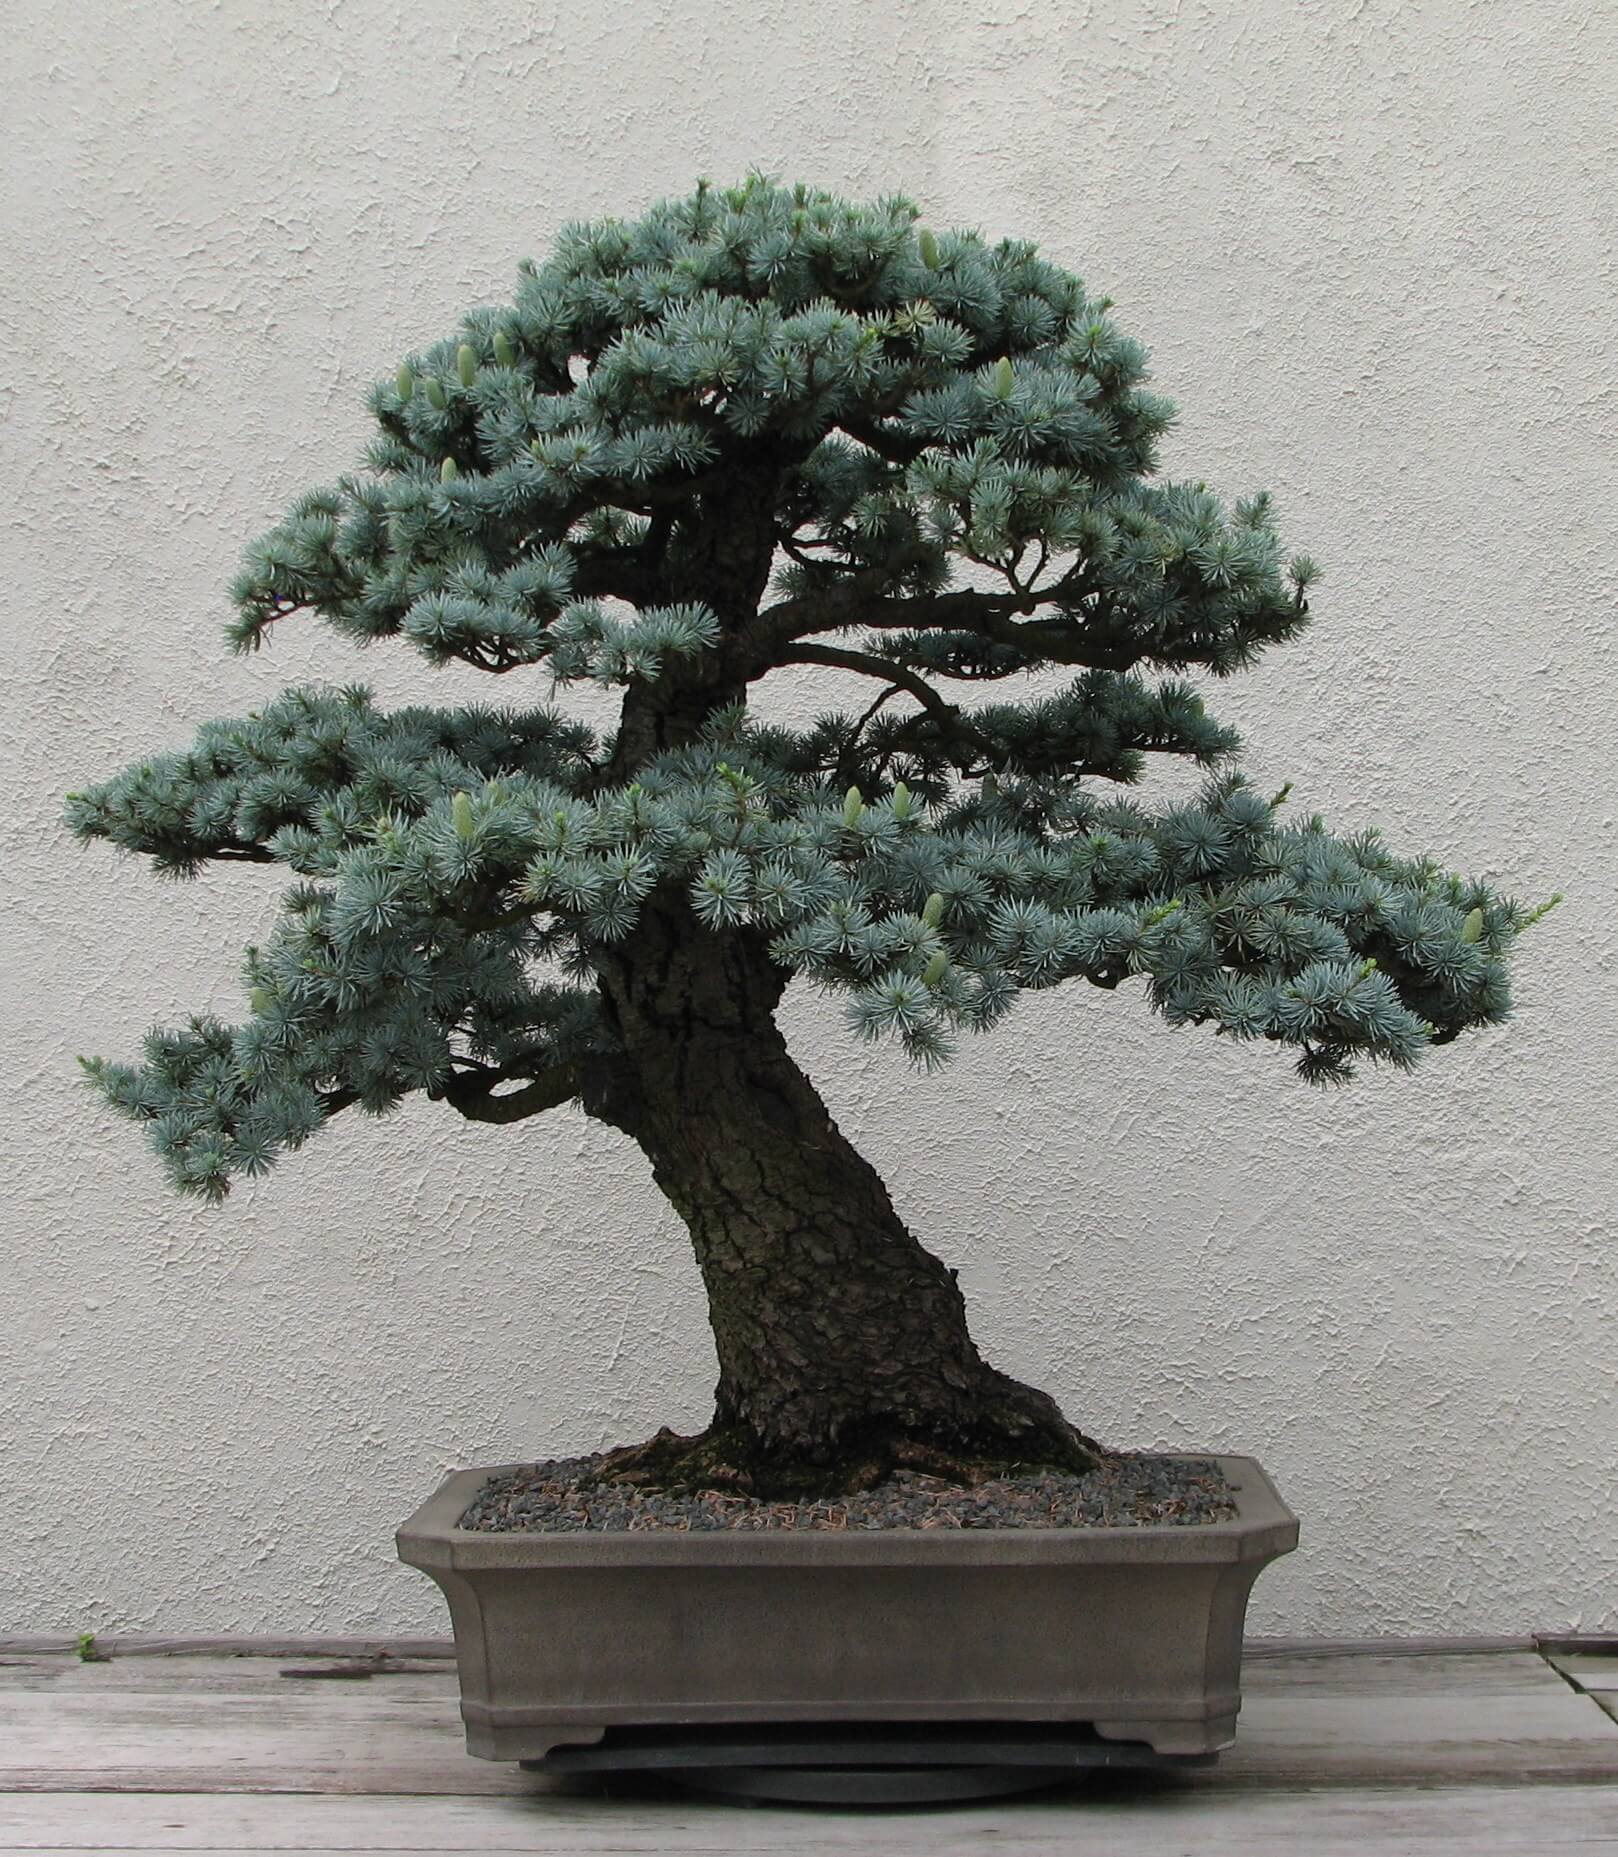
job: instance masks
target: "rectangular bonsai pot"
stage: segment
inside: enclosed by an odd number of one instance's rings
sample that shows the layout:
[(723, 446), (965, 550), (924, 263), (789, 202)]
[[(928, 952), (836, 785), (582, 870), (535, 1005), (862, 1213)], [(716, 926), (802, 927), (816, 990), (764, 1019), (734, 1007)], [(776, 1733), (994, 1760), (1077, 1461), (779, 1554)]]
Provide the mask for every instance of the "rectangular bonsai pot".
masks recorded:
[(596, 1743), (608, 1728), (772, 1723), (939, 1722), (1087, 1723), (1106, 1738), (1147, 1743), (1160, 1754), (1204, 1754), (1234, 1739), (1244, 1618), (1249, 1591), (1261, 1568), (1296, 1545), (1299, 1525), (1254, 1459), (1218, 1457), (1239, 1509), (1235, 1519), (1214, 1524), (1058, 1529), (507, 1533), (460, 1530), (457, 1522), (486, 1480), (520, 1465), (454, 1472), (397, 1533), (398, 1555), (439, 1584), (450, 1606), (469, 1752), (492, 1760), (538, 1759), (558, 1745)]

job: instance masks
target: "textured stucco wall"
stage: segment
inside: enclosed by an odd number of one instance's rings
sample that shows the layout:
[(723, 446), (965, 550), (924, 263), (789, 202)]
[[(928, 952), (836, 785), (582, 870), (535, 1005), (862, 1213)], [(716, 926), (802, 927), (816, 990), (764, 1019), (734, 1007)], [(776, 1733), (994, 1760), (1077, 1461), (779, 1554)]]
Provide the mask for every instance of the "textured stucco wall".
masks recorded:
[(986, 1349), (1112, 1440), (1257, 1450), (1305, 1519), (1305, 1549), (1264, 1580), (1258, 1629), (1351, 1634), (1613, 1627), (1618, 1424), (1612, 1099), (1618, 1078), (1612, 527), (1618, 500), (1613, 218), (1618, 9), (1568, 0), (1098, 0), (881, 3), (312, 0), (12, 0), (5, 238), (4, 911), (0, 987), (8, 1084), (0, 1154), (0, 1630), (436, 1630), (436, 1596), (390, 1560), (389, 1531), (447, 1465), (614, 1441), (702, 1419), (713, 1367), (693, 1265), (636, 1152), (569, 1112), (516, 1130), (468, 1129), (417, 1104), (388, 1126), (341, 1126), (220, 1214), (168, 1198), (136, 1136), (75, 1090), (74, 1051), (125, 1052), (148, 1023), (200, 1005), (232, 1009), (240, 943), (265, 922), (273, 891), (257, 872), (180, 889), (68, 843), (55, 823), (62, 791), (296, 679), (366, 677), (389, 699), (493, 695), (476, 673), (434, 676), (393, 648), (359, 658), (306, 627), (252, 662), (220, 652), (221, 591), (244, 540), (357, 451), (365, 382), (509, 281), (566, 216), (618, 210), (754, 162), (855, 192), (911, 191), (935, 222), (1028, 236), (1113, 294), (1184, 410), (1170, 463), (1232, 491), (1270, 485), (1294, 537), (1328, 564), (1315, 635), (1217, 694), (1265, 777), (1298, 779), (1298, 800), (1540, 895), (1573, 892), (1524, 949), (1519, 1024), (1440, 1054), (1417, 1076), (1312, 1094), (1270, 1055), (1164, 1029), (1129, 995), (1041, 995), (937, 1081), (850, 1046), (816, 1001), (790, 1001), (793, 1040), (917, 1227), (960, 1268)]

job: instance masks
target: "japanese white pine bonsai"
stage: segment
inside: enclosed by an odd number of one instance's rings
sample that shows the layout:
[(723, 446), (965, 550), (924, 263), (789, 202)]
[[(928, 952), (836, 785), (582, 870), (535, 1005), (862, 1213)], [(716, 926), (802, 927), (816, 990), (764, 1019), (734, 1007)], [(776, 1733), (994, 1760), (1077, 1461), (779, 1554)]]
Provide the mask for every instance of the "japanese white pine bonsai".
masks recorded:
[[(1169, 1022), (1292, 1047), (1306, 1079), (1337, 1083), (1360, 1061), (1400, 1067), (1509, 1009), (1505, 957), (1532, 914), (1481, 884), (1285, 811), (1236, 771), (1239, 743), (1178, 672), (1231, 673), (1306, 626), (1311, 562), (1284, 556), (1264, 493), (1227, 506), (1207, 487), (1153, 476), (1171, 406), (1144, 387), (1146, 355), (1077, 279), (1020, 242), (925, 230), (903, 197), (864, 206), (760, 177), (660, 203), (639, 220), (570, 224), (506, 306), (481, 309), (370, 392), (377, 429), (360, 471), (304, 496), (250, 551), (232, 591), (241, 650), (304, 610), (358, 644), (389, 638), (496, 678), (500, 707), (380, 711), (364, 689), (299, 689), (70, 799), (71, 825), (184, 876), (211, 862), (278, 862), (295, 875), (273, 938), (245, 956), (249, 1017), (152, 1032), (139, 1066), (87, 1061), (108, 1101), (143, 1124), (177, 1185), (217, 1200), (349, 1108), (380, 1115), (417, 1090), (472, 1121), (516, 1123), (571, 1101), (637, 1141), (693, 1237), (721, 1368), (711, 1430), (618, 1453), (617, 1473), (676, 1484), (740, 1480), (760, 1492), (856, 1486), (896, 1465), (1091, 1464), (1096, 1450), (1046, 1396), (992, 1369), (971, 1340), (954, 1274), (913, 1237), (786, 1047), (774, 1013), (794, 976), (834, 995), (857, 1038), (896, 1037), (923, 1068), (1003, 1019), (1023, 988), (1134, 983)], [(1187, 757), (1209, 772), (1197, 801), (1153, 808), (1127, 796), (1155, 754)], [(580, 680), (623, 687), (617, 727), (603, 738), (540, 700)], [(787, 666), (805, 703), (798, 727), (766, 726), (749, 709), (755, 684)], [(822, 708), (809, 667), (867, 681), (869, 701)]]

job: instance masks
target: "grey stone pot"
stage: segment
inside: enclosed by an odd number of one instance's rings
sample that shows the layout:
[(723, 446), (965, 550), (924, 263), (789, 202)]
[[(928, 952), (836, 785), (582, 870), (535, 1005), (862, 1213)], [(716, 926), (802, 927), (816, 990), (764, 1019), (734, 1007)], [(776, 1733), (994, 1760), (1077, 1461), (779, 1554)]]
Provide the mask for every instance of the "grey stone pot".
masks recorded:
[(398, 1555), (442, 1587), (451, 1611), (469, 1753), (496, 1760), (540, 1759), (556, 1746), (597, 1743), (609, 1727), (859, 1722), (1088, 1723), (1104, 1738), (1147, 1743), (1161, 1755), (1207, 1754), (1234, 1739), (1245, 1605), (1257, 1573), (1296, 1545), (1299, 1524), (1252, 1458), (1217, 1459), (1237, 1493), (1238, 1518), (1219, 1524), (1075, 1529), (546, 1533), (461, 1531), (456, 1522), (487, 1479), (513, 1466), (455, 1472), (397, 1533)]

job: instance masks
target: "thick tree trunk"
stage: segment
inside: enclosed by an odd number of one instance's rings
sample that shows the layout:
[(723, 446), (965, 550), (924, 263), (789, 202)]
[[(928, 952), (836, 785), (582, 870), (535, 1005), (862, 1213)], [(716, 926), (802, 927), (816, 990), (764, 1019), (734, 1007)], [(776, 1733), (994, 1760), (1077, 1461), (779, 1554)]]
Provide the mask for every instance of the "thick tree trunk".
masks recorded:
[[(602, 989), (625, 1046), (627, 1083), (586, 1096), (586, 1107), (630, 1133), (648, 1154), (658, 1183), (689, 1227), (709, 1301), (720, 1368), (714, 1425), (696, 1456), (711, 1467), (724, 1463), (755, 1488), (850, 1487), (902, 1463), (962, 1471), (1015, 1462), (1087, 1467), (1098, 1449), (1067, 1424), (1052, 1400), (988, 1367), (971, 1340), (955, 1275), (918, 1243), (898, 1217), (879, 1176), (840, 1133), (815, 1089), (790, 1056), (774, 1018), (784, 979), (752, 932), (713, 934), (696, 923), (681, 901), (658, 899), (628, 945), (602, 959)], [(656, 1481), (678, 1440), (662, 1439), (663, 1451), (630, 1455)]]

